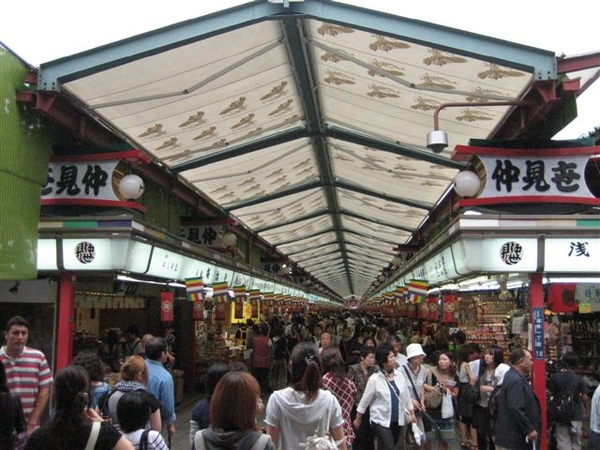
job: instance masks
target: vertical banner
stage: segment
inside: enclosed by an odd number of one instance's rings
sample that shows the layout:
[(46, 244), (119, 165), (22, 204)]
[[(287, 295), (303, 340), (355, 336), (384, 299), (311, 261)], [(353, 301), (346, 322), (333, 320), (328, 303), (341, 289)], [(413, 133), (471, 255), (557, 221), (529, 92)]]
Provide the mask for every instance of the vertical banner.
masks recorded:
[(234, 309), (234, 318), (238, 319), (242, 319), (243, 317), (243, 298), (239, 297), (236, 297), (234, 301), (235, 302)]
[(456, 322), (455, 316), (456, 304), (456, 296), (448, 294), (443, 296), (442, 300), (443, 304), (443, 310), (442, 323), (451, 323)]
[(428, 303), (424, 301), (420, 302), (422, 303), (416, 305), (416, 307), (418, 311), (418, 318), (423, 320), (427, 320), (428, 318), (428, 311), (429, 313), (428, 307)]
[(195, 298), (193, 302), (193, 319), (196, 320), (203, 320), (204, 318), (204, 301), (199, 298)]
[(215, 320), (225, 320), (227, 303), (225, 302), (217, 302), (214, 307), (215, 309)]
[(431, 322), (438, 322), (439, 319), (438, 314), (438, 298), (436, 297), (428, 297), (426, 302), (428, 311), (427, 314), (427, 320)]
[(174, 293), (166, 291), (167, 292), (161, 292), (161, 322), (171, 322), (174, 320), (173, 309), (173, 303)]

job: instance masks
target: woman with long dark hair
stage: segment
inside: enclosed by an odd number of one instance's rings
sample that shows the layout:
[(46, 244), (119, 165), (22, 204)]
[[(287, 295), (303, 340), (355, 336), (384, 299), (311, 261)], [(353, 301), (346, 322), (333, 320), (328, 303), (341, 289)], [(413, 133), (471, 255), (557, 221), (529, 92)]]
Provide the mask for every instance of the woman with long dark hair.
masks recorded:
[(0, 450), (12, 450), (12, 437), (13, 431), (17, 433), (21, 433), (25, 431), (24, 415), (20, 399), (17, 395), (11, 395), (8, 388), (6, 373), (4, 365), (0, 361)]
[[(438, 442), (437, 447), (441, 450), (446, 450), (451, 447), (456, 440), (456, 436), (454, 420), (454, 402), (458, 394), (458, 378), (455, 373), (452, 362), (452, 354), (448, 351), (435, 351), (430, 356), (432, 365), (427, 372), (425, 383), (423, 385), (423, 399), (429, 393), (440, 398), (439, 406), (433, 408), (427, 408), (427, 411), (434, 421), (433, 429), (427, 432), (428, 439), (433, 447), (433, 442)], [(446, 402), (446, 408), (444, 408), (444, 402)]]
[(347, 444), (350, 445), (354, 442), (355, 434), (353, 429), (351, 415), (357, 393), (357, 389), (354, 383), (347, 377), (346, 366), (344, 361), (338, 348), (331, 347), (322, 351), (321, 355), (324, 373), (322, 384), (323, 388), (333, 393), (340, 404), (344, 421), (343, 427)]
[(477, 431), (477, 446), (473, 449), (486, 450), (494, 450), (495, 446), (490, 428), (490, 421), (488, 403), (490, 393), (493, 391), (497, 383), (495, 375), (495, 370), (500, 364), (504, 362), (504, 350), (500, 347), (496, 345), (489, 345), (485, 351), (484, 355), (481, 359), (470, 363), (470, 367), (475, 379), (473, 384), (478, 384), (481, 395), (479, 401), (473, 404), (473, 410), (472, 425)]
[(116, 428), (104, 421), (94, 410), (89, 408), (90, 402), (90, 382), (86, 370), (79, 366), (72, 365), (64, 368), (57, 373), (53, 386), (53, 400), (54, 412), (49, 421), (31, 435), (27, 444), (26, 450), (79, 450), (85, 448), (92, 434), (95, 421), (100, 423), (99, 430), (96, 438), (95, 450), (134, 450), (133, 446)]
[(392, 450), (403, 448), (404, 436), (404, 427), (408, 425), (407, 421), (406, 412), (410, 412), (410, 423), (416, 422), (413, 405), (404, 376), (396, 368), (396, 361), (393, 346), (385, 342), (377, 348), (375, 355), (376, 362), (380, 370), (369, 378), (362, 398), (357, 408), (357, 413), (354, 422), (355, 429), (360, 429), (365, 411), (369, 408), (371, 425), (376, 439), (378, 450)]
[(204, 449), (208, 450), (219, 449), (244, 449), (259, 448), (263, 450), (275, 450), (275, 446), (269, 436), (262, 433), (257, 423), (257, 417), (261, 411), (262, 405), (260, 401), (261, 393), (259, 384), (255, 378), (247, 372), (234, 371), (224, 374), (217, 384), (210, 403), (210, 426), (206, 429), (198, 431), (195, 435), (193, 448), (197, 450)]
[(473, 448), (477, 440), (477, 434), (476, 429), (472, 427), (473, 405), (466, 396), (467, 386), (475, 383), (475, 378), (470, 369), (469, 363), (475, 355), (478, 355), (476, 348), (470, 344), (464, 344), (460, 347), (456, 364), (459, 390), (456, 403), (457, 409), (456, 414), (458, 422), (460, 435), (460, 448), (467, 449)]
[(288, 450), (295, 450), (307, 441), (308, 437), (317, 434), (321, 436), (328, 432), (339, 444), (339, 449), (346, 450), (343, 427), (344, 420), (339, 402), (331, 392), (321, 389), (322, 369), (318, 347), (313, 343), (304, 341), (296, 345), (291, 353), (291, 386), (272, 393), (267, 404), (265, 422), (267, 426), (267, 432), (277, 447)]

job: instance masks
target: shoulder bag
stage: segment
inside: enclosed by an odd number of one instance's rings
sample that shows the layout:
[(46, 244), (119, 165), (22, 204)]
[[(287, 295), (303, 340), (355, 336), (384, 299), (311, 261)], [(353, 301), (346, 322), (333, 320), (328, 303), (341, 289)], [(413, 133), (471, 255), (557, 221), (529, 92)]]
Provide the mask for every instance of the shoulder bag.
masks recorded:
[(435, 388), (431, 391), (425, 391), (424, 395), (424, 399), (425, 407), (429, 410), (436, 410), (441, 408), (442, 399), (442, 395), (440, 391), (438, 386), (436, 386), (438, 381), (433, 368), (428, 372), (427, 379), (427, 384)]
[(478, 403), (481, 398), (480, 386), (480, 382), (482, 374), (485, 369), (485, 365), (481, 362), (477, 380), (473, 386), (469, 382), (463, 389), (465, 390), (464, 395), (466, 400), (472, 403)]
[(86, 445), (85, 450), (94, 450), (94, 448), (98, 439), (99, 434), (101, 426), (101, 422), (97, 421), (94, 421), (92, 425), (91, 433), (90, 434)]
[(305, 450), (337, 450), (339, 444), (344, 441), (337, 442), (330, 433), (330, 417), (333, 407), (333, 403), (336, 399), (332, 394), (330, 405), (327, 412), (327, 420), (325, 428), (319, 433), (320, 424), (317, 429), (315, 435), (308, 437), (304, 445)]

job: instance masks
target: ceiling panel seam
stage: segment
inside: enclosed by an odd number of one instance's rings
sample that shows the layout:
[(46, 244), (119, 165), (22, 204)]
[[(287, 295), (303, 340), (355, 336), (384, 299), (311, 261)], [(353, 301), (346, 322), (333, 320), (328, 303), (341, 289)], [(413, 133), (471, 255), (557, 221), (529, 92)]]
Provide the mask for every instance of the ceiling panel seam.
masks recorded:
[(341, 231), (342, 226), (339, 214), (339, 206), (337, 202), (326, 142), (323, 136), (323, 127), (318, 100), (317, 85), (314, 81), (314, 75), (310, 69), (311, 56), (307, 47), (305, 39), (306, 34), (302, 28), (302, 21), (287, 17), (284, 21), (285, 34), (291, 60), (295, 68), (296, 80), (298, 84), (298, 91), (303, 93), (305, 115), (309, 132), (312, 136), (315, 154), (322, 183), (325, 191), (333, 226), (337, 236), (347, 277), (349, 291), (354, 293), (353, 282)]

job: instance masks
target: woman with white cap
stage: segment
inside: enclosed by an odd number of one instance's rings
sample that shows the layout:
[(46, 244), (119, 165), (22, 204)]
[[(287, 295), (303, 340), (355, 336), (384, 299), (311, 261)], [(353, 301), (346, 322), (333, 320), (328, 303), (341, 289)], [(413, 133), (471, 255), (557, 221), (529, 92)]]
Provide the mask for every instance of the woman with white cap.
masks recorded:
[(423, 365), (424, 358), (426, 355), (421, 345), (417, 343), (412, 343), (407, 346), (406, 351), (406, 355), (408, 363), (400, 369), (405, 377), (408, 388), (416, 415), (417, 420), (417, 424), (422, 432), (426, 432), (424, 425), (422, 412), (425, 408), (423, 402), (423, 387), (426, 381), (427, 370)]

